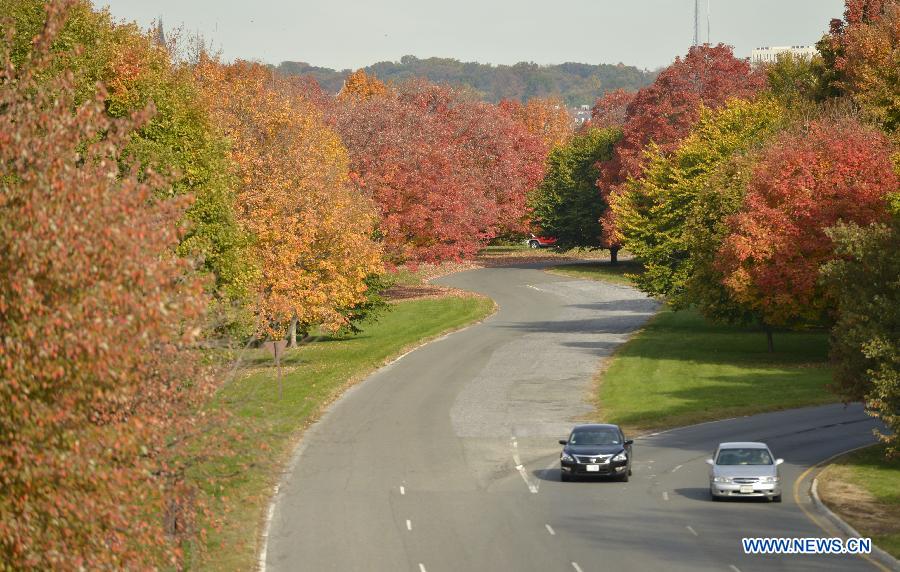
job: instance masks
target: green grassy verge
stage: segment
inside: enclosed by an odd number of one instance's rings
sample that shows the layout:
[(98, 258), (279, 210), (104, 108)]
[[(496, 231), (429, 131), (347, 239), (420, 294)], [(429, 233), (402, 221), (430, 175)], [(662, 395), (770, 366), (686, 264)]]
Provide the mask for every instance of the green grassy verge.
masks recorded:
[(224, 525), (210, 532), (206, 541), (208, 557), (192, 566), (208, 570), (254, 570), (259, 530), (272, 488), (302, 429), (315, 419), (321, 410), (350, 384), (361, 379), (393, 357), (426, 340), (483, 318), (493, 311), (493, 301), (477, 297), (448, 297), (397, 303), (377, 321), (366, 325), (362, 333), (350, 338), (325, 338), (288, 352), (284, 365), (284, 397), (279, 401), (274, 368), (270, 357), (262, 350), (253, 350), (245, 362), (251, 372), (225, 385), (214, 403), (231, 413), (228, 429), (233, 435), (231, 442), (233, 450), (226, 456), (205, 462), (194, 468), (190, 477), (197, 482), (209, 483), (205, 487), (212, 500), (211, 511)]
[(823, 470), (818, 477), (820, 494), (827, 505), (865, 537), (870, 537), (876, 545), (895, 557), (900, 559), (900, 459), (886, 460), (883, 446), (876, 446), (845, 455)]
[(642, 264), (634, 260), (621, 260), (613, 266), (609, 261), (561, 265), (550, 268), (547, 272), (576, 278), (606, 281), (618, 284), (628, 285), (632, 284), (625, 274), (639, 274), (644, 271)]
[(599, 379), (598, 408), (603, 420), (624, 425), (632, 429), (651, 429), (681, 425), (767, 411), (834, 402), (838, 400), (825, 388), (831, 377), (827, 362), (827, 333), (775, 333), (775, 353), (767, 353), (765, 334), (752, 329), (710, 325), (696, 312), (664, 309), (638, 334), (619, 349)]

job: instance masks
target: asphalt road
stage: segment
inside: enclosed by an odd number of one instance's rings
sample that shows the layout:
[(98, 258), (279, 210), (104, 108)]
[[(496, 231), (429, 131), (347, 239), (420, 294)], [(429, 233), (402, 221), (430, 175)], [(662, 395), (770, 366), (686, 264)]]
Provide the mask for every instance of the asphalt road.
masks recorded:
[[(714, 570), (748, 572), (759, 570), (874, 570), (873, 564), (854, 556), (748, 556), (741, 550), (741, 537), (827, 537), (804, 513), (809, 510), (806, 481), (793, 492), (795, 479), (816, 463), (838, 453), (872, 441), (873, 422), (857, 407), (829, 406), (769, 414), (699, 425), (636, 440), (632, 482), (559, 482), (557, 441), (586, 413), (596, 364), (653, 314), (656, 304), (629, 288), (550, 275), (532, 267), (476, 270), (447, 277), (438, 282), (488, 295), (499, 304), (499, 312), (486, 321), (413, 351), (348, 392), (307, 434), (278, 494), (268, 534), (265, 562), (268, 571), (576, 571)], [(707, 498), (707, 459), (719, 441), (764, 440), (783, 459), (784, 503), (712, 502)]]

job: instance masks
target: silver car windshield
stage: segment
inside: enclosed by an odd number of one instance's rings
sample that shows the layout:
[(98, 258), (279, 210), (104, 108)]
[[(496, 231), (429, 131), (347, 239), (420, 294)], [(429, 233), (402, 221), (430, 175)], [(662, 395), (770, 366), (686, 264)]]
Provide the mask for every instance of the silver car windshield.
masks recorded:
[(734, 465), (772, 465), (773, 461), (769, 451), (765, 449), (755, 448), (732, 448), (730, 449), (721, 449), (716, 460), (717, 465), (733, 466)]

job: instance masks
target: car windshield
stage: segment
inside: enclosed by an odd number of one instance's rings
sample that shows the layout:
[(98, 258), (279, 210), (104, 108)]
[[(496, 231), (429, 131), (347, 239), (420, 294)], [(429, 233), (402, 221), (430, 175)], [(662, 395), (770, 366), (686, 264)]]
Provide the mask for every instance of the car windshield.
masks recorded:
[(718, 457), (716, 463), (719, 465), (772, 465), (773, 463), (770, 453), (767, 449), (757, 448), (732, 448), (730, 449), (723, 449), (719, 451)]
[(620, 434), (614, 429), (592, 429), (588, 430), (579, 430), (572, 433), (569, 440), (569, 444), (574, 445), (616, 445), (621, 444)]

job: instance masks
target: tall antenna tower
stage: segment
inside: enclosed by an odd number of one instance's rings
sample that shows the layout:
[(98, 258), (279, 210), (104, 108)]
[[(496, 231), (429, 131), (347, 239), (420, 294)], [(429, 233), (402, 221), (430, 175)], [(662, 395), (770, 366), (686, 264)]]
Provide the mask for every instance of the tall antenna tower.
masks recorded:
[(693, 45), (698, 46), (700, 42), (699, 27), (699, 23), (700, 11), (699, 4), (700, 0), (695, 0), (694, 27), (694, 36)]

